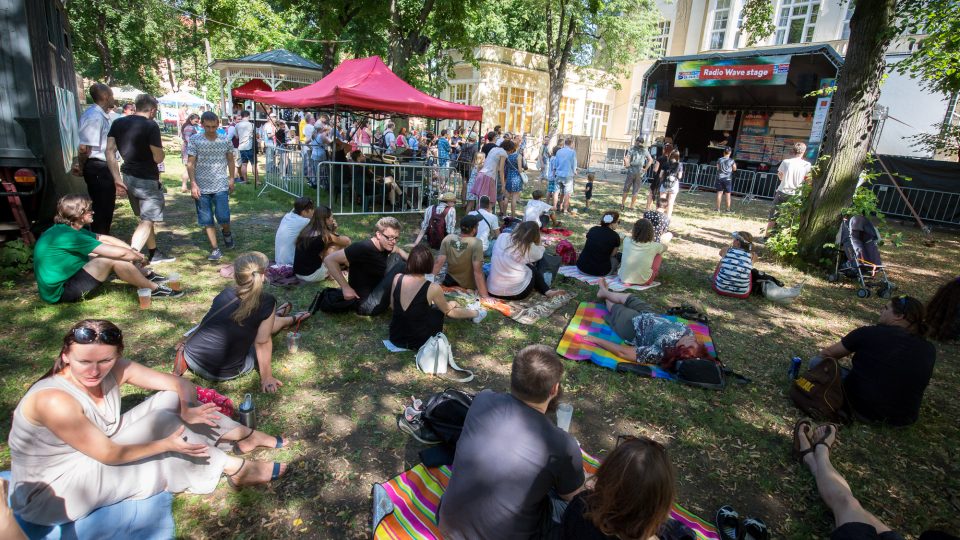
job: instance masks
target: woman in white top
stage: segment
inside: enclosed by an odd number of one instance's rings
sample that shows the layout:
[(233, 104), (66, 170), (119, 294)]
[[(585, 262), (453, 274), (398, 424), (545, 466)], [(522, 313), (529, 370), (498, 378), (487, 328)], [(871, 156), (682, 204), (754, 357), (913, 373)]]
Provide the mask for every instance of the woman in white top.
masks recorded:
[(535, 288), (541, 294), (551, 297), (564, 294), (562, 290), (550, 288), (546, 283), (542, 273), (534, 264), (544, 257), (545, 249), (540, 243), (539, 222), (526, 221), (518, 225), (511, 234), (501, 234), (494, 245), (491, 261), (491, 269), (487, 281), (488, 291), (492, 296), (508, 300), (521, 300), (527, 298)]
[(655, 232), (653, 224), (649, 220), (641, 218), (634, 223), (631, 237), (624, 238), (622, 248), (622, 258), (618, 273), (621, 280), (627, 284), (649, 285), (657, 276), (662, 260), (662, 254), (667, 251), (667, 246), (659, 242), (654, 241)]
[[(215, 404), (196, 405), (196, 387), (183, 378), (155, 371), (123, 357), (123, 337), (119, 328), (109, 321), (89, 319), (76, 323), (64, 337), (62, 349), (52, 369), (31, 387), (15, 409), (9, 439), (12, 469), (11, 506), (26, 521), (44, 525), (54, 525), (78, 520), (98, 508), (129, 499), (143, 499), (163, 491), (201, 493), (213, 492), (222, 474), (234, 485), (264, 484), (284, 473), (286, 464), (247, 460), (223, 452), (226, 447), (241, 455), (260, 447), (285, 447), (287, 441), (241, 425), (218, 412)], [(121, 416), (120, 409), (120, 387), (126, 384), (158, 392)]]

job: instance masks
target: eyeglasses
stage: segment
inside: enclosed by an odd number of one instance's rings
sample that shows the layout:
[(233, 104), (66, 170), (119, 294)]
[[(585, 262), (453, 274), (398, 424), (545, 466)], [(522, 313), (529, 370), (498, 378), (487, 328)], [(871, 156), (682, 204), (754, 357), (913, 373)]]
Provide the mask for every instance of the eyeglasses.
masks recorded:
[(391, 242), (397, 242), (400, 236), (399, 235), (395, 236), (389, 236), (384, 233), (380, 232), (381, 235), (386, 241)]
[(72, 332), (75, 342), (79, 344), (91, 344), (98, 341), (103, 344), (112, 345), (118, 345), (122, 343), (122, 332), (118, 329), (106, 329), (98, 332), (94, 329), (86, 327), (75, 328)]

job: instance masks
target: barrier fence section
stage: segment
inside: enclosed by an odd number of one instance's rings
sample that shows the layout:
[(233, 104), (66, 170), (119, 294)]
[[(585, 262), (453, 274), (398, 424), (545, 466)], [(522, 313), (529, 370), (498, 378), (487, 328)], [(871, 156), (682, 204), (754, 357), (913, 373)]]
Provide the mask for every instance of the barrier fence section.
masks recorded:
[(276, 148), (266, 161), (266, 173), (263, 177), (264, 184), (258, 196), (262, 195), (265, 190), (272, 187), (295, 197), (302, 197), (304, 193), (305, 179), (305, 172), (301, 151), (297, 149), (287, 148)]
[(410, 162), (406, 164), (338, 162), (323, 161), (317, 164), (317, 180), (316, 203), (328, 206), (336, 215), (396, 213), (421, 213), (429, 206), (436, 203), (443, 192), (453, 192), (459, 199), (462, 180), (455, 167), (447, 166), (428, 165), (421, 162)]
[[(922, 221), (942, 223), (954, 225), (960, 225), (960, 193), (954, 193), (917, 188), (901, 187), (907, 199), (916, 211)], [(912, 220), (913, 216), (904, 200), (893, 186), (874, 184), (870, 187), (876, 195), (878, 200), (878, 208), (883, 214)]]

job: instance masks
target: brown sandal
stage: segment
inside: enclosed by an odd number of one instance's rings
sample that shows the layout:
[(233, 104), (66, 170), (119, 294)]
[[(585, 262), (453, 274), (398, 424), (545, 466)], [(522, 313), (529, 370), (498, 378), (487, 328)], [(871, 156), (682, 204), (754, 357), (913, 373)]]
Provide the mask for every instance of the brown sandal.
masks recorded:
[[(812, 452), (815, 448), (814, 444), (810, 441), (809, 437), (813, 430), (813, 424), (811, 420), (807, 418), (800, 418), (795, 424), (793, 430), (793, 454), (798, 462), (803, 463), (804, 456)], [(809, 445), (807, 449), (801, 449), (801, 436), (806, 437)]]

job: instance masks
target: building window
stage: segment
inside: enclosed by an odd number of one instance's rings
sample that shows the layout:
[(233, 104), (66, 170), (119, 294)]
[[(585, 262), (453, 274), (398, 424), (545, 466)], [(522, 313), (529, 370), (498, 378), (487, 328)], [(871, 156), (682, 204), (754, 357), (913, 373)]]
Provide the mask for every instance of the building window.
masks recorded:
[(658, 34), (653, 39), (653, 53), (655, 57), (662, 57), (667, 55), (667, 53), (669, 42), (669, 37), (671, 29), (671, 21), (662, 21), (658, 23)]
[(625, 133), (629, 134), (640, 131), (640, 123), (642, 107), (641, 99), (641, 95), (637, 94), (633, 98), (631, 102), (630, 114), (629, 121), (626, 127)]
[(710, 44), (709, 49), (713, 50), (720, 49), (724, 47), (725, 38), (730, 16), (731, 0), (714, 0), (714, 16), (712, 28), (710, 35)]
[(783, 0), (779, 12), (776, 34), (776, 44), (780, 45), (784, 44), (803, 43), (812, 41), (814, 29), (817, 21), (820, 5), (820, 0)]
[(591, 101), (586, 102), (586, 112), (584, 120), (585, 132), (594, 139), (598, 140), (602, 140), (606, 139), (607, 123), (607, 119), (609, 115), (609, 105)]
[(846, 4), (842, 29), (840, 39), (848, 40), (850, 35), (850, 21), (852, 17), (854, 9), (854, 2), (851, 0)]
[(497, 124), (501, 126), (505, 132), (515, 133), (530, 132), (534, 107), (535, 93), (531, 90), (512, 87), (501, 87), (499, 93), (497, 117)]
[[(566, 97), (561, 97), (559, 108), (558, 130), (557, 133), (564, 135), (572, 135), (574, 127), (574, 116), (576, 103), (574, 99)], [(548, 124), (545, 128), (545, 133), (549, 130)]]
[(470, 105), (473, 88), (473, 84), (452, 84), (449, 88), (450, 101), (461, 104)]

